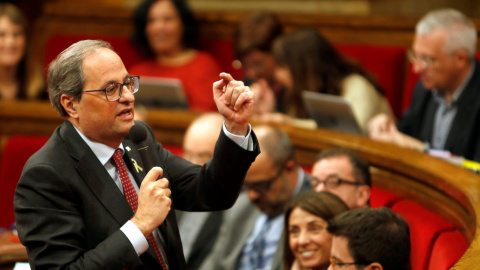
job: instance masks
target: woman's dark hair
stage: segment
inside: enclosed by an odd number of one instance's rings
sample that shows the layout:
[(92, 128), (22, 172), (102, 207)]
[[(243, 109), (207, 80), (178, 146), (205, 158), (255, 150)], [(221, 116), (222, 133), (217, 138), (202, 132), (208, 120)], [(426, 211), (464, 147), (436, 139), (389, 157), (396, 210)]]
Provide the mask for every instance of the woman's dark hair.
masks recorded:
[(28, 27), (28, 23), (25, 17), (21, 11), (15, 5), (8, 3), (2, 3), (0, 6), (0, 17), (6, 16), (15, 24), (21, 26), (24, 32), (26, 39), (26, 45), (24, 54), (23, 58), (19, 61), (16, 77), (17, 82), (19, 82), (19, 90), (16, 97), (18, 99), (27, 99), (27, 89), (29, 78), (28, 79), (27, 60), (27, 53), (29, 41)]
[(144, 0), (137, 8), (134, 14), (134, 31), (131, 37), (131, 42), (145, 57), (149, 58), (154, 56), (154, 53), (149, 44), (145, 31), (148, 19), (148, 14), (152, 5), (159, 1), (170, 1), (175, 7), (181, 19), (184, 31), (182, 38), (182, 45), (186, 48), (197, 48), (198, 31), (197, 22), (186, 1), (182, 0)]
[(273, 55), (278, 66), (288, 68), (292, 75), (293, 89), (288, 91), (284, 101), (288, 100), (285, 110), (288, 114), (295, 117), (304, 118), (308, 117), (301, 100), (301, 92), (305, 90), (335, 95), (342, 95), (341, 82), (347, 76), (353, 74), (358, 74), (365, 77), (369, 82), (373, 84), (379, 93), (383, 93), (380, 87), (374, 79), (363, 70), (360, 66), (349, 60), (336, 51), (327, 39), (321, 35), (314, 29), (306, 27), (280, 37), (273, 43)]
[(289, 245), (289, 220), (291, 212), (297, 207), (311, 214), (319, 217), (328, 222), (331, 219), (340, 214), (349, 210), (348, 207), (342, 199), (332, 193), (325, 191), (317, 192), (309, 191), (299, 195), (288, 204), (285, 214), (284, 223), (284, 269), (290, 269), (295, 259)]

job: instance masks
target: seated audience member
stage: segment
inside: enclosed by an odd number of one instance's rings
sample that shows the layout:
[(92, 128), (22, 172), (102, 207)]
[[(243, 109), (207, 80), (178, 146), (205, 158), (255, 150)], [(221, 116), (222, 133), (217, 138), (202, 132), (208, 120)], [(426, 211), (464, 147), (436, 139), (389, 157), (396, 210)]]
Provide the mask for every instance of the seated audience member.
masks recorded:
[(249, 86), (256, 95), (254, 113), (259, 114), (274, 111), (279, 97), (281, 97), (284, 87), (276, 80), (274, 75), (275, 69), (275, 61), (272, 54), (271, 49), (274, 40), (283, 33), (281, 22), (272, 12), (260, 11), (247, 15), (239, 24), (236, 30), (233, 41), (234, 45), (233, 47), (236, 59), (240, 61), (242, 69), (245, 71), (246, 78), (244, 80), (253, 83)]
[(181, 79), (190, 110), (204, 112), (217, 110), (211, 89), (211, 84), (216, 81), (221, 71), (220, 66), (211, 54), (195, 49), (198, 35), (196, 21), (188, 6), (186, 1), (162, 0), (145, 0), (137, 9), (135, 13), (135, 31), (132, 37), (133, 42), (148, 59), (145, 61), (132, 66), (129, 70), (131, 74), (154, 77), (176, 78)]
[(342, 269), (373, 270), (410, 270), (410, 236), (408, 224), (397, 214), (390, 209), (385, 207), (379, 208), (364, 208), (351, 210), (341, 214), (329, 221), (327, 229), (333, 236), (331, 255), (331, 265), (329, 269), (338, 270)]
[(335, 195), (329, 192), (315, 192), (311, 191), (302, 194), (293, 200), (288, 206), (285, 215), (284, 229), (285, 235), (284, 258), (284, 270), (292, 269), (299, 270), (303, 269), (326, 270), (330, 263), (330, 256), (332, 240), (332, 236), (326, 229), (329, 220), (337, 215), (349, 210), (348, 206), (339, 198)]
[(369, 164), (355, 153), (349, 150), (342, 148), (323, 150), (318, 157), (312, 168), (312, 178), (311, 185), (313, 190), (317, 191), (328, 191), (333, 193), (342, 199), (348, 206), (351, 209), (369, 206), (369, 201), (371, 193), (371, 175), (369, 169)]
[[(198, 269), (213, 247), (218, 234), (222, 219), (222, 211), (206, 212), (187, 212), (176, 210), (176, 215), (186, 261), (188, 269)], [(203, 165), (213, 157), (216, 142), (221, 130), (224, 119), (219, 113), (206, 113), (195, 119), (190, 125), (186, 131), (183, 142), (184, 155), (185, 159), (195, 164)]]
[[(280, 111), (286, 113), (287, 117), (271, 117), (276, 121), (291, 122), (290, 117), (304, 119), (309, 117), (301, 98), (301, 92), (305, 90), (345, 97), (352, 105), (352, 109), (361, 128), (366, 131), (367, 122), (375, 115), (381, 113), (393, 115), (389, 104), (378, 85), (362, 68), (346, 59), (321, 35), (316, 30), (309, 28), (302, 28), (278, 38), (273, 44), (273, 52), (277, 66), (275, 74), (277, 79), (285, 86), (287, 90), (283, 98), (284, 107)], [(316, 126), (312, 120), (310, 126)]]
[(475, 58), (477, 35), (475, 25), (464, 15), (454, 9), (441, 9), (429, 12), (418, 22), (410, 56), (414, 72), (420, 74), (420, 79), (415, 88), (410, 107), (396, 125), (392, 119), (385, 115), (380, 115), (371, 120), (369, 124), (369, 134), (372, 139), (394, 143), (400, 146), (421, 151), (432, 149), (446, 150), (456, 155), (469, 159), (480, 161), (480, 70), (479, 63)]
[(0, 3), (0, 99), (6, 100), (25, 99), (46, 98), (46, 92), (41, 92), (44, 86), (41, 72), (35, 72), (34, 66), (28, 60), (28, 48), (29, 44), (28, 25), (27, 20), (19, 9), (11, 3)]
[(244, 185), (244, 190), (232, 208), (224, 212), (223, 221), (217, 241), (209, 257), (205, 262), (201, 269), (269, 269), (278, 269), (282, 266), (283, 248), (282, 236), (284, 212), (288, 203), (299, 194), (310, 189), (309, 180), (304, 172), (296, 163), (294, 159), (294, 150), (288, 135), (279, 129), (268, 126), (258, 126), (254, 128), (262, 152), (256, 159), (247, 173)]

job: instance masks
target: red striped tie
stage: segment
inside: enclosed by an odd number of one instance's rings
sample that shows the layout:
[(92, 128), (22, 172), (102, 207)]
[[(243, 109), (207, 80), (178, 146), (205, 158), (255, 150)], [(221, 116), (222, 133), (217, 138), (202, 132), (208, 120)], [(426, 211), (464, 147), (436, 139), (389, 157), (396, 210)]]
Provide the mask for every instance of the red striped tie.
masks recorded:
[[(130, 179), (127, 171), (126, 166), (122, 157), (122, 149), (117, 149), (113, 156), (115, 164), (121, 180), (125, 196), (129, 204), (134, 212), (136, 212), (138, 207), (138, 196), (132, 183)], [(160, 262), (163, 269), (167, 270), (165, 264), (158, 247), (153, 234), (148, 235), (148, 240), (153, 248)]]

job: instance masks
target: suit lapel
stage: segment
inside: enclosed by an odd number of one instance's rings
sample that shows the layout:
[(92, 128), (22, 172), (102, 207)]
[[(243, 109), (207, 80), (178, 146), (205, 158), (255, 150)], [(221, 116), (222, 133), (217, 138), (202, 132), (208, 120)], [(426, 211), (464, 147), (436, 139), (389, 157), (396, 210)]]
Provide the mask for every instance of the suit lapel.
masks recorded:
[(76, 168), (78, 174), (82, 177), (86, 184), (102, 204), (118, 223), (120, 227), (133, 216), (133, 212), (123, 195), (98, 159), (76, 131), (71, 123), (65, 120), (61, 130), (61, 135), (68, 146), (72, 157), (78, 161)]

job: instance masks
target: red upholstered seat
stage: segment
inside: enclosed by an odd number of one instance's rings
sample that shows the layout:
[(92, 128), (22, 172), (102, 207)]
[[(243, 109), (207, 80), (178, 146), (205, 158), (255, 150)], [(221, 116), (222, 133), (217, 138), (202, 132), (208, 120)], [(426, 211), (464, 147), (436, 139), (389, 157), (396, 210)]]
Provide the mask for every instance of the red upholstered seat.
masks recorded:
[(22, 169), (28, 158), (43, 146), (49, 138), (47, 137), (33, 136), (11, 136), (6, 142), (2, 154), (0, 165), (0, 204), (2, 205), (2, 209), (0, 217), (0, 227), (5, 227), (10, 228), (11, 224), (15, 221), (13, 207), (13, 199), (16, 186), (21, 174)]
[(374, 75), (378, 81), (379, 85), (384, 89), (386, 98), (389, 102), (396, 117), (400, 117), (401, 113), (402, 97), (405, 69), (405, 65), (406, 57), (405, 48), (396, 46), (386, 46), (342, 44), (336, 44), (335, 47), (343, 54), (357, 61), (368, 71)]
[[(129, 42), (128, 37), (122, 36), (89, 35), (57, 34), (49, 38), (45, 58), (45, 67), (47, 68), (50, 62), (62, 51), (75, 42), (86, 39), (99, 39), (109, 42), (122, 59), (127, 69), (144, 58), (140, 55), (137, 51)], [(233, 68), (232, 63), (235, 59), (232, 46), (232, 41), (227, 39), (213, 38), (202, 38), (199, 42), (201, 49), (206, 51), (213, 55), (220, 64), (224, 71), (239, 79), (243, 77), (243, 71)]]
[(395, 212), (401, 215), (407, 222), (409, 224), (411, 241), (411, 262), (412, 270), (423, 270), (428, 269), (428, 265), (434, 244), (435, 241), (442, 232), (455, 229), (453, 225), (448, 222), (437, 214), (433, 212), (413, 201), (407, 200), (402, 200), (393, 204), (392, 209)]
[(178, 146), (168, 145), (162, 145), (162, 147), (170, 151), (174, 154), (180, 156), (184, 157), (183, 156), (183, 148)]
[(222, 68), (224, 72), (230, 73), (234, 78), (239, 80), (243, 78), (244, 74), (243, 70), (233, 68), (232, 63), (235, 59), (232, 40), (228, 39), (214, 38), (207, 38), (205, 37), (200, 39), (200, 48), (208, 52), (218, 61)]
[(377, 208), (383, 206), (387, 207), (391, 207), (394, 203), (402, 199), (402, 197), (392, 192), (379, 187), (373, 186), (372, 185), (371, 191), (371, 195), (370, 199), (371, 207)]
[(461, 233), (457, 231), (445, 231), (440, 234), (435, 241), (429, 263), (428, 270), (445, 270), (449, 269), (458, 261), (468, 248), (468, 245), (465, 239)]
[(60, 34), (51, 36), (47, 43), (47, 47), (45, 57), (45, 67), (47, 68), (51, 61), (61, 52), (77, 41), (88, 39), (97, 39), (106, 41), (110, 43), (115, 51), (118, 53), (127, 69), (133, 64), (137, 62), (143, 60), (141, 56), (137, 51), (130, 43), (127, 37), (119, 36), (91, 35), (77, 35)]

